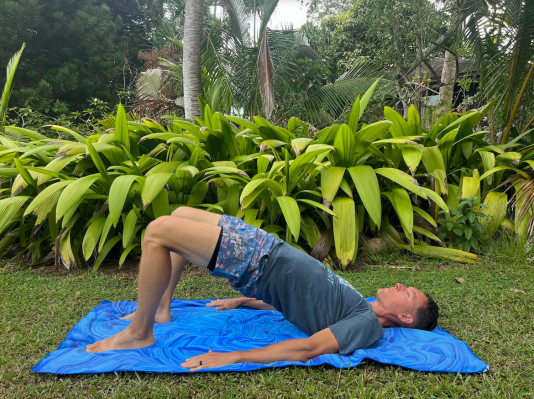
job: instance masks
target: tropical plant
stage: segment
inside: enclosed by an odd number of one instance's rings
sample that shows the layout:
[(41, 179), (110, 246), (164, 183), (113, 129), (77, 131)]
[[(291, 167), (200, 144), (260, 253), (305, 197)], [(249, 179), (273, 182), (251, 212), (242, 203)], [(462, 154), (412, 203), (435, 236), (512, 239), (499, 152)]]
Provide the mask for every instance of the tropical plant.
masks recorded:
[(11, 89), (16, 69), (25, 46), (24, 43), (21, 48), (10, 60), (7, 66), (6, 71), (6, 82), (3, 90), (1, 99), (0, 104), (0, 133), (3, 133), (6, 122), (8, 109), (9, 100), (11, 95)]
[(438, 212), (442, 217), (437, 219), (437, 222), (440, 223), (443, 230), (438, 236), (441, 240), (447, 239), (452, 242), (454, 247), (468, 252), (472, 248), (476, 251), (480, 249), (480, 244), (484, 238), (483, 233), (483, 226), (479, 220), (487, 216), (478, 210), (488, 207), (486, 205), (477, 203), (478, 198), (474, 197), (469, 198), (459, 198), (460, 201), (455, 210), (451, 208), (449, 213), (442, 210)]

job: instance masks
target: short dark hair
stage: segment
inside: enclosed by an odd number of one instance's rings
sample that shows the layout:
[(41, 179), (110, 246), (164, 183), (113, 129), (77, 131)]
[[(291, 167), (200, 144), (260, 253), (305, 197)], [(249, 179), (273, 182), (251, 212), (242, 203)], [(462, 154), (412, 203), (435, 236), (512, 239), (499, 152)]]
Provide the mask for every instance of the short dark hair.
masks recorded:
[(416, 311), (415, 318), (412, 328), (424, 330), (431, 331), (436, 328), (439, 314), (439, 307), (432, 297), (425, 293), (427, 300), (426, 306), (419, 307)]

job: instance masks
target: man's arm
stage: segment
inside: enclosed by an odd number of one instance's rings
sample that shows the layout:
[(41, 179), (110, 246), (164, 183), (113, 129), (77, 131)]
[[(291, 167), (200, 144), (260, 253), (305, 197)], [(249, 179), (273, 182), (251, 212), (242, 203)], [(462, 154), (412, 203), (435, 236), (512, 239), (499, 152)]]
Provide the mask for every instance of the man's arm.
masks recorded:
[(241, 306), (245, 306), (260, 310), (277, 310), (271, 306), (260, 300), (257, 300), (253, 298), (243, 297), (238, 297), (240, 298), (235, 298), (219, 300), (212, 301), (205, 306), (212, 307), (216, 307), (216, 310), (227, 310), (239, 308)]
[(209, 351), (208, 353), (191, 358), (182, 364), (181, 367), (190, 369), (190, 371), (196, 371), (205, 368), (215, 368), (237, 363), (262, 363), (267, 364), (279, 361), (294, 361), (305, 362), (317, 356), (324, 354), (337, 353), (339, 350), (339, 346), (335, 337), (329, 328), (327, 328), (307, 338), (303, 339), (295, 339), (281, 342), (259, 349), (222, 353)]

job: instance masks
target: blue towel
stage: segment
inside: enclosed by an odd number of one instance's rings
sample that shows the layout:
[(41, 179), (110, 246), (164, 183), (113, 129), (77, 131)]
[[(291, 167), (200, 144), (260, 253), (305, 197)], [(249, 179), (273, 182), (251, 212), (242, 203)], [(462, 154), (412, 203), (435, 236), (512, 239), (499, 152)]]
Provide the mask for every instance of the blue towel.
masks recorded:
[[(36, 372), (62, 374), (98, 373), (118, 371), (164, 372), (175, 373), (189, 372), (179, 366), (187, 359), (209, 351), (222, 352), (260, 348), (278, 342), (295, 338), (307, 338), (306, 334), (283, 318), (280, 312), (262, 311), (244, 308), (224, 311), (218, 311), (205, 305), (211, 300), (173, 300), (171, 307), (172, 322), (155, 325), (154, 332), (156, 343), (147, 348), (132, 350), (118, 350), (99, 353), (89, 353), (85, 351), (87, 345), (109, 337), (125, 329), (132, 321), (119, 318), (136, 311), (137, 302), (113, 302), (104, 301), (79, 322), (67, 335), (56, 351), (49, 354), (31, 369)], [(365, 357), (386, 364), (391, 364), (422, 371), (474, 373), (486, 371), (490, 368), (474, 354), (465, 343), (438, 327), (432, 332), (400, 328), (387, 328), (381, 341), (373, 348), (358, 350), (349, 356), (331, 354), (318, 356), (305, 363), (284, 361), (268, 364), (241, 363), (210, 370), (223, 371), (245, 371), (271, 367), (295, 366), (310, 366), (329, 364), (337, 368), (348, 368), (357, 366)], [(373, 302), (374, 297), (367, 300)]]

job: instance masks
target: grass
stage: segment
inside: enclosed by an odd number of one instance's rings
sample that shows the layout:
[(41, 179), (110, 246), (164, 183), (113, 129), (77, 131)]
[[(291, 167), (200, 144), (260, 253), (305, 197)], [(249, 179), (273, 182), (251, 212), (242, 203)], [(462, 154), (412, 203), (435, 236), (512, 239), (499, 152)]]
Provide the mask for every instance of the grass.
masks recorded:
[[(41, 398), (102, 398), (207, 398), (363, 397), (410, 398), (474, 397), (525, 398), (534, 396), (534, 285), (534, 265), (522, 251), (504, 239), (491, 244), (481, 262), (475, 265), (447, 263), (395, 254), (384, 256), (347, 272), (339, 272), (365, 296), (374, 296), (376, 289), (400, 282), (429, 292), (441, 307), (440, 326), (466, 342), (478, 356), (493, 368), (489, 373), (466, 375), (418, 372), (368, 361), (351, 370), (340, 370), (330, 366), (281, 368), (239, 373), (171, 374), (145, 373), (115, 373), (92, 375), (59, 376), (34, 373), (29, 369), (48, 353), (56, 349), (67, 333), (78, 321), (103, 300), (136, 300), (136, 284), (137, 266), (133, 264), (120, 270), (115, 267), (103, 267), (95, 274), (85, 271), (73, 273), (46, 268), (33, 269), (5, 262), (0, 269), (0, 398), (36, 397)], [(221, 279), (212, 278), (201, 269), (189, 266), (174, 297), (188, 299), (236, 296), (235, 292)], [(458, 283), (455, 278), (462, 278), (466, 282)]]

